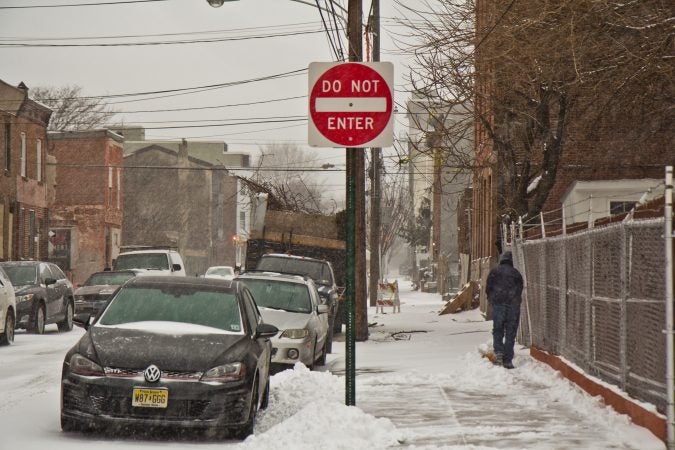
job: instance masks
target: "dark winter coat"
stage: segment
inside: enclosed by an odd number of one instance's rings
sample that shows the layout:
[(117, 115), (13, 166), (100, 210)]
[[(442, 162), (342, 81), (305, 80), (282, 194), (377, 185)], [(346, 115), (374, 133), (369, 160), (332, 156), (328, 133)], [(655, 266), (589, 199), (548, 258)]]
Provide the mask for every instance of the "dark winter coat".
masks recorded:
[(507, 304), (518, 305), (522, 302), (523, 279), (518, 270), (513, 267), (512, 252), (508, 251), (501, 256), (499, 265), (491, 270), (488, 276), (486, 286), (486, 293), (489, 302), (493, 304)]

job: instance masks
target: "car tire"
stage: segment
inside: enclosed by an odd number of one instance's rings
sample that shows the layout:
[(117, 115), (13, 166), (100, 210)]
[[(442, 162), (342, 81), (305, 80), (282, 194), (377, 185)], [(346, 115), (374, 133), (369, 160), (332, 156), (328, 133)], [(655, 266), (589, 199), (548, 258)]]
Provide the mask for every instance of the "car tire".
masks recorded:
[(324, 346), (322, 353), (320, 357), (317, 362), (317, 364), (321, 366), (325, 366), (326, 365), (327, 351), (327, 342)]
[(15, 324), (13, 312), (11, 310), (6, 313), (4, 328), (1, 334), (0, 332), (0, 345), (11, 345), (14, 341), (14, 332)]
[(233, 435), (236, 439), (243, 440), (252, 434), (255, 426), (258, 408), (259, 405), (258, 390), (257, 386), (258, 382), (256, 377), (253, 384), (254, 388), (252, 395), (250, 408), (249, 413), (249, 417), (247, 421), (243, 426), (239, 428), (234, 431)]
[(39, 302), (37, 306), (31, 319), (30, 332), (34, 334), (44, 334), (45, 324), (45, 308), (43, 303)]
[(334, 330), (331, 329), (327, 330), (326, 341), (324, 348), (324, 354), (327, 353), (332, 353), (333, 335), (333, 331)]
[(342, 333), (342, 329), (344, 312), (344, 303), (339, 301), (333, 324), (333, 334), (336, 335)]
[(57, 324), (59, 331), (63, 332), (67, 332), (73, 330), (73, 324), (74, 306), (72, 301), (68, 300), (66, 308), (65, 316), (63, 320)]
[(270, 386), (269, 377), (265, 388), (265, 389), (262, 396), (260, 400), (260, 404), (259, 409), (263, 410), (267, 408), (269, 404), (270, 392)]

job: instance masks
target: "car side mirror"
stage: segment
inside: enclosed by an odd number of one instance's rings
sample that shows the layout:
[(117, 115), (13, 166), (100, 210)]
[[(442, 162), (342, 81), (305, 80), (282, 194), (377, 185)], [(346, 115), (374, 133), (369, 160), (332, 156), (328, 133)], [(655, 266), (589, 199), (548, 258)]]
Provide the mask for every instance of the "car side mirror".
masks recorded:
[(172, 271), (180, 271), (181, 269), (181, 265), (179, 264), (172, 264)]
[(329, 312), (329, 308), (327, 305), (323, 304), (317, 306), (317, 313), (320, 314), (325, 314)]
[(79, 314), (75, 314), (73, 317), (73, 324), (74, 324), (78, 326), (87, 330), (89, 329), (91, 316), (89, 313), (83, 313)]
[(45, 285), (47, 285), (47, 286), (55, 284), (57, 280), (53, 278), (46, 278), (44, 281)]
[(276, 326), (269, 324), (263, 323), (258, 325), (257, 325), (256, 329), (255, 338), (270, 338), (275, 336), (279, 331)]

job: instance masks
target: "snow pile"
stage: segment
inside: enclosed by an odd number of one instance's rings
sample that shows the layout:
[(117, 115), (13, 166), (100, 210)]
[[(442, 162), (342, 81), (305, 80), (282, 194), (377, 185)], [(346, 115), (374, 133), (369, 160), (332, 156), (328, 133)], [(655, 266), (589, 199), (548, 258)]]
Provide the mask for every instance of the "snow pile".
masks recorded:
[(400, 434), (390, 420), (371, 416), (356, 407), (344, 406), (344, 379), (326, 372), (313, 372), (299, 362), (292, 370), (287, 370), (271, 377), (270, 406), (265, 410), (260, 412), (254, 435), (236, 447), (244, 449), (292, 449), (297, 450), (308, 449), (355, 449), (360, 448), (383, 449), (396, 444), (400, 438)]

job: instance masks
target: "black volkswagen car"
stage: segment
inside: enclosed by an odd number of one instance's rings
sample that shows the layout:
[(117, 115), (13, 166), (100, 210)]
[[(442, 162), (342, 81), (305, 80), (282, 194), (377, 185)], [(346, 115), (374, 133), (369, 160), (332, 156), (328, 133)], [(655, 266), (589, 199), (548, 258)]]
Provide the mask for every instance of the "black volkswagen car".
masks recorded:
[(135, 277), (119, 289), (99, 317), (93, 321), (89, 315), (76, 316), (75, 323), (88, 330), (80, 340), (66, 355), (63, 363), (61, 387), (61, 426), (64, 431), (102, 428), (112, 430), (137, 425), (144, 429), (163, 427), (230, 432), (236, 437), (243, 438), (252, 433), (258, 409), (266, 407), (269, 399), (269, 371), (272, 346), (269, 339), (279, 331), (276, 327), (264, 323), (249, 291), (242, 283), (191, 277)]

